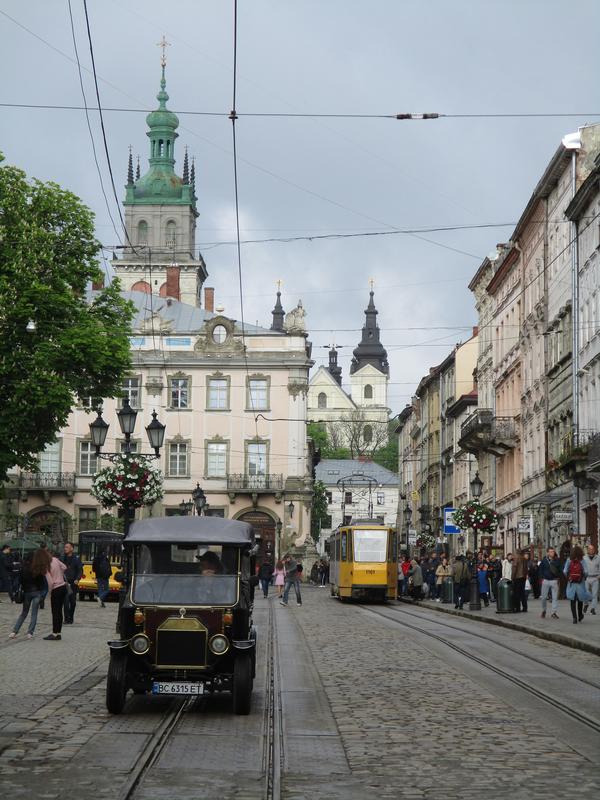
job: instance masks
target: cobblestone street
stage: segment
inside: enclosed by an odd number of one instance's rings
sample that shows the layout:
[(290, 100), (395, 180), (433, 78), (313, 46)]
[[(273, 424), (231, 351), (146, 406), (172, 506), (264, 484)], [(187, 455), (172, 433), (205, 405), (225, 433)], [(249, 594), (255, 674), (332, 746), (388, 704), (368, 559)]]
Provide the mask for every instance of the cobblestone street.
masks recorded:
[[(402, 605), (374, 606), (367, 610), (330, 599), (328, 590), (306, 588), (303, 607), (282, 608), (274, 598), (256, 600), (256, 618), (261, 644), (259, 660), (264, 660), (269, 606), (274, 608), (281, 707), (281, 797), (296, 800), (307, 798), (362, 798), (375, 793), (381, 798), (479, 798), (483, 795), (518, 800), (556, 796), (557, 779), (586, 793), (600, 790), (600, 776), (596, 757), (600, 742), (599, 733), (580, 731), (560, 713), (487, 672), (466, 664), (465, 659), (393, 621), (402, 617)], [(135, 764), (137, 755), (159, 723), (167, 700), (131, 697), (122, 716), (112, 718), (104, 708), (104, 679), (107, 662), (106, 640), (113, 634), (116, 605), (101, 609), (89, 602), (78, 604), (74, 626), (66, 626), (62, 643), (45, 642), (42, 638), (48, 629), (49, 610), (42, 611), (34, 641), (5, 639), (17, 613), (15, 605), (0, 603), (2, 629), (0, 709), (1, 783), (5, 796), (54, 798), (72, 790), (74, 780), (79, 796), (116, 797)], [(186, 717), (135, 797), (143, 798), (261, 798), (265, 672), (259, 668), (250, 718), (233, 717), (225, 700), (214, 700)], [(498, 627), (486, 633), (592, 681), (597, 673), (598, 657)], [(438, 614), (435, 622), (473, 630), (476, 623)], [(598, 721), (597, 690), (588, 711)], [(458, 641), (462, 634), (448, 630), (448, 637)]]

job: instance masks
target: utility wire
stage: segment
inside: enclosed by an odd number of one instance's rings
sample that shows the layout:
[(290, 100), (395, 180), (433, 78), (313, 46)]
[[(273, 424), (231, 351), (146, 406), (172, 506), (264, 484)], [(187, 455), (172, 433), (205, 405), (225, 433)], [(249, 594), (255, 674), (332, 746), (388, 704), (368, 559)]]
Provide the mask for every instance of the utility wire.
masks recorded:
[(83, 0), (83, 2), (92, 68), (96, 95), (101, 126), (102, 136), (107, 162), (113, 193), (120, 219), (127, 242), (129, 246), (133, 247), (128, 234), (121, 210), (119, 199), (117, 194), (107, 141), (104, 119), (101, 104), (94, 54), (87, 4), (87, 0)]
[(80, 86), (84, 104), (85, 115), (93, 152), (93, 156), (108, 214), (118, 240), (121, 244), (121, 238), (113, 217), (107, 195), (105, 189), (102, 175), (98, 160), (96, 148), (90, 120), (82, 75), (82, 69), (77, 46), (72, 9), (71, 0), (68, 0), (68, 6), (71, 30), (75, 55), (77, 64)]

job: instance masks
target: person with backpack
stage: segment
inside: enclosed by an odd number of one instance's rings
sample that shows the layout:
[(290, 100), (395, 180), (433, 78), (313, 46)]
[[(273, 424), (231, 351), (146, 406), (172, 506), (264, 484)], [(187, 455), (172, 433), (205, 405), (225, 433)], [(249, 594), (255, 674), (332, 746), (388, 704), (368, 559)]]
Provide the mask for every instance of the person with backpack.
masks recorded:
[(587, 590), (585, 584), (585, 580), (587, 576), (586, 566), (583, 560), (583, 551), (581, 547), (577, 545), (571, 549), (570, 558), (566, 561), (564, 569), (564, 574), (567, 580), (567, 587), (566, 594), (567, 598), (570, 602), (573, 619), (573, 624), (582, 623), (584, 615), (583, 610), (583, 605), (591, 600), (591, 595)]
[(97, 583), (97, 600), (104, 609), (105, 601), (109, 594), (109, 582), (112, 572), (111, 564), (104, 548), (99, 548), (97, 553), (92, 562), (92, 570), (95, 575)]
[(541, 618), (546, 618), (548, 596), (550, 593), (551, 601), (551, 619), (559, 619), (557, 612), (558, 608), (559, 582), (560, 570), (560, 561), (554, 548), (548, 546), (546, 554), (540, 563), (539, 568), (539, 574), (542, 580), (541, 593)]

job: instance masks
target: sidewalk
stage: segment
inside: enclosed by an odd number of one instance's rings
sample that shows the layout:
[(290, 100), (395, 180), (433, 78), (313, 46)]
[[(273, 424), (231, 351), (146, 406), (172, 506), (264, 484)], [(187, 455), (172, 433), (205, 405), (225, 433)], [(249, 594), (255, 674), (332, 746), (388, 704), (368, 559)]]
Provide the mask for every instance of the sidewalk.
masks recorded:
[(541, 619), (541, 602), (530, 597), (527, 613), (496, 613), (496, 604), (492, 603), (486, 608), (482, 605), (481, 611), (469, 611), (467, 602), (462, 611), (455, 609), (453, 604), (444, 604), (429, 600), (415, 602), (399, 597), (399, 601), (444, 613), (467, 618), (523, 632), (547, 640), (556, 642), (569, 647), (586, 651), (600, 656), (600, 606), (597, 610), (597, 616), (592, 616), (588, 611), (582, 623), (573, 624), (569, 601), (561, 599), (558, 603), (558, 620), (550, 618), (550, 604), (549, 602), (546, 618)]

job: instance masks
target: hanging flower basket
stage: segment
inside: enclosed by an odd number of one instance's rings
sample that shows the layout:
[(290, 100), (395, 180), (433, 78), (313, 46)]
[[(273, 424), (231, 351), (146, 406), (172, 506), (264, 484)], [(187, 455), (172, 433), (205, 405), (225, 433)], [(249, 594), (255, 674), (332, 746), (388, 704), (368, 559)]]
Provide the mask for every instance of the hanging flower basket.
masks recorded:
[(110, 465), (97, 472), (92, 480), (91, 493), (106, 509), (113, 506), (126, 506), (130, 508), (138, 508), (145, 505), (151, 505), (161, 499), (163, 495), (161, 472), (153, 467), (150, 461), (143, 456), (129, 455), (117, 455)]
[(422, 548), (429, 549), (427, 550), (435, 548), (436, 541), (435, 537), (431, 533), (427, 532), (421, 532), (416, 541), (416, 546)]
[(452, 514), (456, 525), (464, 530), (471, 528), (476, 530), (489, 531), (494, 531), (499, 527), (498, 514), (494, 510), (475, 501), (471, 501), (465, 505), (460, 507)]

